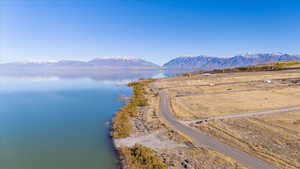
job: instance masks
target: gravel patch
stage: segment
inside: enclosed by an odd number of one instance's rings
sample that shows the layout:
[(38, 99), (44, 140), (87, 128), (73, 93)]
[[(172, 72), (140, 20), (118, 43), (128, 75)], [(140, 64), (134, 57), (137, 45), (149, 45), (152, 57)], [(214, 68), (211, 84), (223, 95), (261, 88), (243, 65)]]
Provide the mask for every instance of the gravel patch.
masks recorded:
[(115, 143), (116, 147), (127, 146), (127, 147), (131, 147), (135, 145), (136, 144), (140, 144), (151, 148), (156, 150), (163, 149), (171, 149), (179, 147), (187, 147), (186, 145), (181, 143), (177, 143), (177, 142), (165, 139), (163, 139), (159, 136), (163, 134), (163, 131), (159, 130), (154, 132), (153, 132), (150, 134), (142, 136), (138, 136), (138, 137), (133, 136), (122, 139), (115, 139)]

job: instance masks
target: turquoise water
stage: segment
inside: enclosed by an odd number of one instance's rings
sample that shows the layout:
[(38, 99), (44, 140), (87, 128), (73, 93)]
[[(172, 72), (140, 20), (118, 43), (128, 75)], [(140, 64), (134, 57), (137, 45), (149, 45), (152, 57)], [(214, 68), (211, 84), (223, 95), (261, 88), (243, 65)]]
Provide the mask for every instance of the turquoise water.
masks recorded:
[(108, 123), (114, 114), (123, 104), (118, 101), (119, 95), (129, 95), (131, 90), (125, 85), (126, 81), (96, 81), (84, 78), (76, 79), (42, 78), (14, 78), (0, 77), (0, 169), (113, 169), (117, 168), (117, 159), (112, 147), (109, 132)]

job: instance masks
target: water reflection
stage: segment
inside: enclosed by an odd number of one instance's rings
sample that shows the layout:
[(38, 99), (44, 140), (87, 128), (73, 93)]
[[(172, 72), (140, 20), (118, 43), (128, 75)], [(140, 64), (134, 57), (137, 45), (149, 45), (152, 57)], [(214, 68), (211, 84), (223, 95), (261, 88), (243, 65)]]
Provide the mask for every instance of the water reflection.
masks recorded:
[(125, 85), (129, 82), (141, 78), (153, 77), (158, 72), (147, 72), (144, 76), (141, 72), (135, 73), (129, 73), (116, 72), (104, 75), (102, 73), (73, 75), (67, 74), (62, 75), (30, 74), (14, 74), (10, 76), (0, 77), (0, 168), (5, 169), (113, 169), (117, 168), (117, 160), (111, 145), (107, 123), (123, 104), (118, 101), (119, 95), (129, 95), (132, 91)]
[(95, 80), (114, 80), (112, 81), (121, 80), (135, 79), (144, 78), (149, 78), (161, 73), (161, 71), (159, 70), (128, 70), (124, 69), (111, 71), (101, 69), (100, 71), (94, 70), (71, 70), (65, 69), (67, 70), (59, 71), (27, 71), (29, 70), (23, 71), (18, 70), (16, 71), (12, 70), (0, 72), (0, 76), (18, 77), (18, 78), (22, 77), (41, 78), (59, 78), (68, 79), (83, 78), (87, 78)]

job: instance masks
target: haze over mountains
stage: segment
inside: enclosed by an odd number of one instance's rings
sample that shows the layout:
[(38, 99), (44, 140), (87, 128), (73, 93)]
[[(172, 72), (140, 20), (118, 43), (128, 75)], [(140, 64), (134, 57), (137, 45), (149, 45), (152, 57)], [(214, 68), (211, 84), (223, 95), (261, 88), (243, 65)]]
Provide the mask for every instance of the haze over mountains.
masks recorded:
[(4, 63), (0, 64), (0, 75), (13, 76), (31, 76), (44, 77), (55, 76), (65, 78), (81, 78), (86, 77), (97, 80), (130, 79), (134, 79), (142, 77), (151, 77), (159, 73), (161, 69), (161, 67), (153, 63), (140, 59), (129, 57), (110, 57), (108, 58), (96, 58), (87, 62), (83, 61), (70, 60), (54, 61), (40, 61), (18, 62)]
[(0, 64), (0, 74), (19, 75), (17, 74), (38, 75), (65, 75), (70, 76), (87, 75), (99, 75), (114, 74), (123, 75), (127, 73), (133, 73), (133, 74), (149, 72), (159, 72), (163, 70), (171, 75), (173, 74), (186, 72), (200, 70), (207, 70), (225, 68), (239, 67), (259, 64), (267, 62), (286, 60), (300, 60), (300, 55), (293, 55), (281, 53), (266, 53), (248, 54), (235, 55), (234, 57), (227, 58), (204, 56), (192, 56), (178, 57), (171, 60), (162, 66), (160, 66), (151, 62), (140, 59), (129, 57), (114, 57), (98, 58), (88, 61), (63, 60), (61, 61), (42, 61), (18, 62), (4, 63)]
[(86, 62), (84, 61), (68, 60), (54, 61), (36, 61), (20, 62), (16, 62), (6, 63), (0, 64), (0, 69), (2, 68), (19, 69), (29, 69), (33, 68), (48, 69), (54, 69), (52, 68), (59, 69), (107, 69), (111, 70), (118, 69), (126, 69), (147, 70), (158, 69), (161, 67), (153, 63), (140, 59), (129, 57), (108, 57), (106, 58), (96, 58), (92, 60)]

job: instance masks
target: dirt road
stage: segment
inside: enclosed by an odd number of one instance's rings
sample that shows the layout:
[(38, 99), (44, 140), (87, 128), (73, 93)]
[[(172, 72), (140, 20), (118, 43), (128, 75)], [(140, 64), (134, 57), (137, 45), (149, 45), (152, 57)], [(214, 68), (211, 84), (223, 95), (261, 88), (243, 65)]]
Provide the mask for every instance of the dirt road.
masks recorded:
[(262, 115), (273, 114), (278, 113), (282, 113), (287, 112), (296, 111), (300, 110), (300, 106), (296, 106), (298, 107), (292, 107), (279, 109), (273, 110), (265, 111), (250, 113), (244, 113), (238, 114), (226, 115), (213, 117), (205, 119), (194, 120), (190, 121), (185, 121), (185, 123), (189, 124), (194, 123), (205, 122), (215, 120), (227, 119), (231, 118), (246, 117)]

